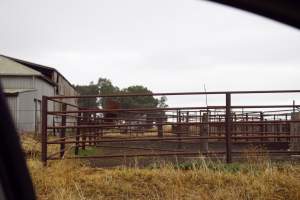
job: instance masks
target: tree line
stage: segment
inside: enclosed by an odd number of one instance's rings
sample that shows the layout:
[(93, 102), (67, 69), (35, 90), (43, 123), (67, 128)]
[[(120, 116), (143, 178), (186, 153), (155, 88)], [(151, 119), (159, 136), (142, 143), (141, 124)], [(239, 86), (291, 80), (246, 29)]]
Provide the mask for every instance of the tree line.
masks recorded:
[[(92, 82), (88, 85), (76, 85), (75, 87), (78, 92), (82, 95), (104, 95), (119, 94), (142, 93), (151, 93), (153, 92), (143, 85), (135, 85), (120, 89), (120, 87), (113, 85), (110, 79), (100, 77), (96, 83)], [(149, 96), (145, 96), (123, 97), (112, 97), (113, 100), (119, 102), (120, 108), (124, 109), (137, 108), (163, 108), (168, 107), (167, 103), (167, 99), (164, 95), (159, 98), (155, 98), (155, 97), (151, 95)], [(78, 103), (80, 107), (99, 108), (105, 108), (106, 98), (80, 98)]]

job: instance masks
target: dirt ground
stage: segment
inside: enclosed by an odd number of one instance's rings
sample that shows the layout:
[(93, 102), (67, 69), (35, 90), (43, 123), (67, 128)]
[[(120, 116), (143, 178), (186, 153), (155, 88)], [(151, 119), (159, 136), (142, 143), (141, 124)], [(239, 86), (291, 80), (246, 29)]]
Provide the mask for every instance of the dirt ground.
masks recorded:
[[(200, 147), (199, 141), (188, 141), (180, 142), (176, 141), (148, 141), (130, 142), (108, 143), (104, 143), (102, 144), (98, 143), (98, 147), (92, 147), (96, 149), (95, 150), (94, 155), (101, 156), (112, 155), (125, 155), (122, 157), (114, 158), (88, 159), (92, 166), (99, 167), (103, 167), (130, 166), (147, 166), (162, 162), (181, 163), (201, 158), (207, 159), (201, 155), (202, 150), (203, 151)], [(234, 143), (232, 146), (232, 151), (245, 151), (253, 149), (276, 150), (286, 150), (288, 147), (288, 143), (266, 143), (262, 145), (259, 143), (254, 142), (250, 144), (240, 143)], [(173, 153), (175, 152), (199, 152), (199, 155), (185, 156), (157, 156), (127, 157), (126, 155), (138, 154), (161, 153)], [(208, 145), (208, 151), (211, 152), (225, 151), (225, 143), (220, 141), (219, 142), (210, 142)], [(212, 155), (209, 159), (224, 161), (225, 159), (224, 155)], [(235, 160), (242, 159), (240, 158), (236, 157)]]

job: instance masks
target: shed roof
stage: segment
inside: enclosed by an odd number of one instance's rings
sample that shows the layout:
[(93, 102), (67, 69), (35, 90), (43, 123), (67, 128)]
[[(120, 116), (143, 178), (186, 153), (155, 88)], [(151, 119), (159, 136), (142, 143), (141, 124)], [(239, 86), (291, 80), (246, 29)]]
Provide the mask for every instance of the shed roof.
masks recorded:
[(42, 74), (38, 71), (23, 65), (19, 63), (13, 61), (7, 58), (0, 55), (0, 75), (18, 75), (37, 76), (41, 76)]
[(54, 68), (38, 64), (15, 58), (4, 55), (0, 55), (1, 56), (16, 62), (23, 65), (27, 66), (34, 70), (38, 71), (46, 76), (50, 79), (52, 79), (52, 72), (57, 72), (63, 79), (67, 81), (72, 88), (76, 91), (76, 90), (75, 86), (71, 84), (71, 82), (67, 79), (66, 79), (64, 75), (59, 72), (59, 71)]

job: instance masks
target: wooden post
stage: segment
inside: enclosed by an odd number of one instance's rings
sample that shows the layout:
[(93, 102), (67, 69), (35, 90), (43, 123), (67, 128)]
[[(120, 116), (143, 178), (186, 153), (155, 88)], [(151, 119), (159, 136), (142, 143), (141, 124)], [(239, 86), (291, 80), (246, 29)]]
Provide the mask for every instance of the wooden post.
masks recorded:
[(48, 100), (46, 96), (43, 96), (42, 99), (42, 126), (41, 143), (42, 141), (41, 148), (41, 159), (43, 163), (44, 166), (48, 165), (47, 164), (47, 120), (48, 104)]
[(231, 132), (231, 93), (226, 93), (226, 106), (225, 123), (225, 127), (226, 145), (226, 161), (227, 163), (231, 163), (232, 161), (232, 155), (231, 153), (232, 149)]
[[(66, 128), (62, 128), (60, 132), (60, 136), (61, 140), (59, 141), (61, 141), (60, 148), (60, 157), (62, 158), (64, 156), (65, 150), (65, 142)], [(61, 126), (66, 126), (66, 118), (67, 104), (63, 103), (62, 106), (62, 111), (63, 113), (61, 122)]]

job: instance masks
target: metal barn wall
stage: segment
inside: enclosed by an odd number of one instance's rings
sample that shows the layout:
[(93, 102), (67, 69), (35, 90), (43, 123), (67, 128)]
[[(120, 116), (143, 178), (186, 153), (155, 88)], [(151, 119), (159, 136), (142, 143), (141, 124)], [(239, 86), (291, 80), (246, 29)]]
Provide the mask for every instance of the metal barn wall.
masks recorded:
[[(54, 95), (70, 96), (74, 96), (78, 95), (78, 93), (74, 88), (63, 76), (56, 72), (54, 74), (54, 79), (56, 80), (57, 86), (56, 94)], [(78, 105), (78, 100), (73, 98), (69, 99), (62, 99), (63, 102), (69, 103), (74, 105)], [(66, 119), (68, 124), (76, 123), (76, 118), (72, 118), (70, 117)], [(58, 103), (55, 103), (55, 111), (61, 111), (62, 105)], [(56, 116), (54, 120), (55, 120), (56, 123), (60, 123), (61, 121), (61, 117)], [(68, 107), (68, 110), (76, 110), (77, 108), (72, 107)], [(77, 114), (70, 114), (75, 116)]]
[(18, 115), (18, 111), (17, 113), (18, 107), (18, 96), (7, 96), (6, 98), (8, 105), (8, 106), (10, 110), (11, 116), (13, 120), (15, 123), (16, 128), (19, 128), (17, 127)]
[[(42, 79), (38, 77), (28, 76), (30, 77), (14, 76), (5, 76), (1, 78), (1, 82), (5, 89), (35, 89), (35, 91), (31, 91), (23, 92), (18, 93), (17, 96), (8, 96), (7, 98), (10, 109), (17, 128), (19, 132), (35, 132), (36, 114), (36, 108), (36, 104), (35, 99), (42, 101), (42, 95), (50, 96), (54, 96), (54, 86)], [(49, 112), (55, 108), (52, 102), (49, 102), (48, 107)], [(51, 125), (53, 124), (53, 118), (49, 116), (48, 120), (48, 124)]]
[[(78, 94), (78, 93), (70, 83), (62, 76), (58, 74), (58, 83), (57, 81), (58, 86), (58, 90), (56, 95), (73, 96), (79, 95)], [(64, 101), (68, 103), (74, 104), (77, 105), (77, 99), (65, 99)]]
[(56, 82), (58, 85), (58, 94), (61, 95), (71, 96), (72, 95), (76, 95), (77, 93), (76, 91), (72, 86), (62, 75), (55, 73), (57, 77), (56, 76), (57, 81)]
[[(20, 132), (35, 132), (35, 129), (37, 129), (36, 124), (38, 120), (36, 119), (38, 115), (36, 109), (40, 109), (37, 103), (42, 100), (43, 95), (47, 96), (66, 95), (78, 95), (77, 91), (74, 88), (60, 73), (54, 71), (52, 79), (53, 83), (56, 83), (57, 85), (52, 84), (38, 75), (1, 75), (0, 81), (5, 89), (14, 89), (18, 90), (29, 89), (33, 89), (36, 91), (32, 93), (27, 93), (22, 92), (18, 93), (18, 96), (10, 100), (12, 113), (17, 126)], [(48, 104), (48, 111), (57, 111), (61, 110), (61, 104), (50, 102)], [(64, 99), (65, 102), (77, 105), (77, 99)], [(53, 116), (48, 118), (48, 125), (53, 124)], [(69, 122), (76, 122), (76, 118), (72, 119), (68, 119)], [(56, 117), (56, 121), (59, 123), (62, 117)], [(14, 105), (14, 99), (18, 103)], [(76, 109), (74, 108), (67, 108), (70, 109)]]
[[(42, 96), (54, 96), (55, 94), (55, 87), (47, 82), (40, 78), (36, 77), (35, 80), (35, 87), (37, 90), (37, 92), (35, 96), (35, 99), (42, 100)], [(50, 111), (54, 111), (54, 103), (52, 102), (48, 102), (48, 110)], [(47, 120), (48, 121), (48, 125), (53, 125), (53, 116), (49, 116)]]
[(34, 98), (36, 94), (36, 91), (33, 91), (29, 92), (25, 92), (19, 93), (18, 99), (19, 101), (18, 113), (19, 119), (18, 117), (17, 124), (18, 130), (20, 133), (29, 132), (34, 132), (35, 128), (35, 105)]
[(33, 89), (34, 87), (33, 76), (1, 76), (1, 82), (4, 89)]
[[(37, 91), (35, 98), (41, 100), (43, 95), (48, 96), (54, 96), (54, 92), (55, 90), (54, 86), (50, 84), (38, 77), (35, 77), (34, 80), (35, 80), (34, 83), (34, 88), (38, 90)], [(49, 107), (48, 109), (53, 109), (53, 107)]]

